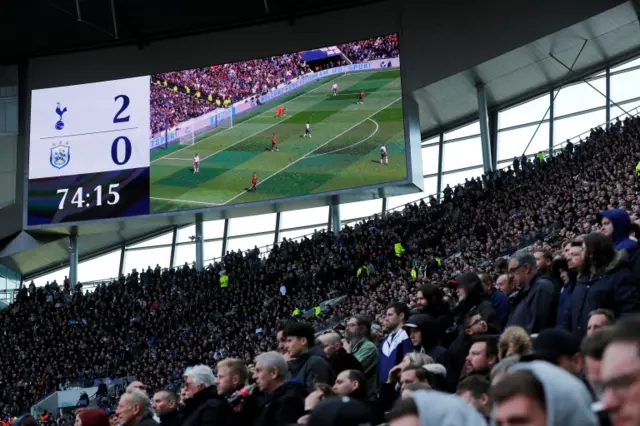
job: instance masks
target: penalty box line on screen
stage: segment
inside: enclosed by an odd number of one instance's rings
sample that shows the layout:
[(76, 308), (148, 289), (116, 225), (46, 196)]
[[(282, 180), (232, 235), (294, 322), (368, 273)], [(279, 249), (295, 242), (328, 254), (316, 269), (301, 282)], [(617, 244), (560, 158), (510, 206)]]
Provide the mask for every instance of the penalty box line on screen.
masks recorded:
[[(308, 157), (315, 152), (328, 144), (334, 140), (350, 131), (392, 105), (398, 101), (402, 99), (402, 97), (398, 97), (393, 101), (387, 104), (370, 115), (342, 132), (331, 138), (322, 144), (287, 165), (279, 170), (268, 176), (264, 179), (258, 182), (256, 186), (258, 186), (262, 184), (298, 162)], [(222, 205), (226, 205), (248, 192), (245, 190), (223, 203)]]
[(217, 203), (200, 201), (190, 200), (180, 199), (176, 199), (157, 197), (148, 197), (152, 200), (180, 203), (193, 204), (209, 206), (219, 206), (223, 204)]
[[(165, 156), (152, 160), (151, 163), (162, 160), (187, 160), (191, 161), (191, 159), (176, 158), (172, 156), (188, 148), (191, 148), (204, 141), (219, 135), (234, 128), (235, 127), (231, 127), (206, 137), (196, 142), (192, 145), (187, 146)], [(319, 89), (345, 76), (347, 74), (343, 74), (333, 79), (332, 79), (309, 91), (301, 94), (281, 104), (281, 106), (310, 94)], [(209, 158), (250, 138), (280, 123), (279, 121), (249, 136), (215, 152), (204, 158), (202, 160)], [(241, 123), (239, 125), (249, 122), (268, 113), (272, 113), (273, 108), (269, 108), (269, 109), (253, 117), (252, 117)], [(293, 116), (286, 118), (288, 119), (293, 117)]]

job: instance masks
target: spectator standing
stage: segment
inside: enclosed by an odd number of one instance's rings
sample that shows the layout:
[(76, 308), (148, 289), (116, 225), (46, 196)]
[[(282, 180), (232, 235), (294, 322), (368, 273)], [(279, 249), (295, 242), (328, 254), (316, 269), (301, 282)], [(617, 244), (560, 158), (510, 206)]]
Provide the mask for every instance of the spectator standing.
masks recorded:
[(619, 209), (613, 209), (600, 212), (598, 216), (600, 227), (600, 231), (612, 241), (616, 250), (624, 250), (626, 253), (626, 258), (629, 259), (633, 258), (637, 249), (637, 242), (629, 238), (631, 221), (629, 215), (625, 210)]
[(489, 397), (489, 392), (491, 385), (489, 381), (486, 377), (479, 375), (471, 375), (460, 381), (457, 387), (456, 394), (476, 408), (489, 424), (490, 420), (491, 410), (491, 405)]
[(510, 305), (508, 296), (494, 287), (492, 278), (488, 273), (483, 273), (478, 276), (482, 282), (485, 292), (489, 299), (500, 321), (501, 326), (504, 327), (508, 320), (510, 312)]
[(430, 315), (438, 321), (440, 329), (443, 332), (453, 325), (453, 319), (450, 308), (443, 299), (444, 296), (441, 289), (431, 284), (426, 284), (416, 291), (416, 302), (419, 313)]
[(215, 377), (210, 367), (203, 365), (197, 365), (186, 369), (184, 374), (186, 391), (189, 397), (185, 402), (185, 407), (183, 411), (183, 421), (182, 426), (212, 426), (225, 425), (230, 419), (230, 408), (226, 402), (217, 394), (215, 386)]
[(353, 354), (347, 353), (343, 346), (342, 337), (337, 333), (331, 332), (320, 335), (317, 339), (322, 347), (326, 358), (329, 362), (335, 374), (337, 375), (346, 370), (354, 370), (363, 371), (363, 367)]
[(276, 352), (267, 352), (258, 356), (255, 361), (254, 378), (259, 389), (267, 393), (255, 426), (268, 426), (288, 424), (295, 424), (304, 413), (306, 389), (303, 385), (297, 382), (286, 382), (289, 375), (287, 362), (282, 355)]
[(412, 343), (403, 327), (405, 322), (409, 318), (410, 311), (407, 305), (403, 303), (397, 302), (388, 307), (384, 319), (383, 326), (388, 335), (381, 343), (379, 349), (379, 359), (378, 380), (380, 384), (384, 384), (387, 380), (390, 370), (395, 366), (400, 363), (406, 354), (413, 351)]
[(179, 411), (179, 396), (172, 391), (164, 390), (155, 393), (152, 399), (152, 407), (155, 413), (159, 417), (161, 426), (181, 426), (182, 422), (182, 417)]
[(378, 387), (377, 383), (378, 373), (379, 354), (378, 349), (374, 343), (370, 340), (371, 322), (368, 317), (360, 316), (353, 316), (347, 322), (345, 334), (345, 348), (353, 354), (363, 367), (363, 372), (367, 380), (366, 385), (370, 395), (375, 394)]
[(552, 264), (552, 276), (555, 281), (562, 284), (559, 297), (556, 322), (556, 326), (564, 326), (564, 318), (567, 313), (571, 311), (571, 298), (576, 282), (576, 273), (570, 270), (566, 259), (562, 258), (556, 258)]
[(312, 326), (308, 324), (297, 322), (291, 322), (286, 325), (284, 329), (284, 335), (287, 340), (286, 346), (288, 355), (290, 359), (288, 363), (289, 370), (294, 378), (304, 385), (308, 392), (310, 393), (315, 391), (317, 383), (333, 384), (335, 377), (332, 367), (324, 357), (310, 354), (309, 349), (313, 346), (315, 341), (314, 330)]
[(592, 391), (598, 400), (602, 397), (602, 383), (600, 378), (602, 358), (605, 350), (611, 340), (613, 326), (608, 327), (602, 328), (587, 336), (583, 341), (580, 348), (583, 357), (584, 367), (584, 375)]
[(118, 406), (116, 410), (122, 426), (157, 426), (157, 423), (153, 419), (153, 414), (150, 401), (147, 395), (138, 389), (134, 388), (129, 388), (121, 397)]
[(557, 318), (556, 311), (558, 300), (555, 287), (550, 277), (537, 272), (535, 257), (528, 252), (517, 252), (509, 261), (509, 271), (515, 282), (521, 289), (521, 299), (517, 305), (507, 325), (517, 325), (525, 329), (529, 334), (536, 334), (543, 330), (554, 326)]
[(632, 276), (626, 260), (624, 252), (616, 251), (611, 240), (601, 233), (591, 233), (584, 238), (583, 247), (584, 259), (580, 269), (580, 274), (572, 296), (570, 315), (565, 316), (565, 327), (573, 333), (581, 340), (586, 333), (588, 326), (588, 316), (591, 311), (601, 308), (611, 309), (617, 317), (637, 311), (640, 307), (640, 289), (637, 283), (633, 282)]

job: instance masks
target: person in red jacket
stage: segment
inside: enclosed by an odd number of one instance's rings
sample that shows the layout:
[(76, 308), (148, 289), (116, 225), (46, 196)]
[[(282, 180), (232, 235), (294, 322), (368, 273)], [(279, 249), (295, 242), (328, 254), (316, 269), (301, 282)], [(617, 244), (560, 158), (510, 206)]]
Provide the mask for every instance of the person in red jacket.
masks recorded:
[(248, 190), (251, 192), (255, 192), (257, 186), (258, 180), (257, 174), (255, 171), (252, 176), (252, 181), (251, 179), (252, 184), (251, 188)]

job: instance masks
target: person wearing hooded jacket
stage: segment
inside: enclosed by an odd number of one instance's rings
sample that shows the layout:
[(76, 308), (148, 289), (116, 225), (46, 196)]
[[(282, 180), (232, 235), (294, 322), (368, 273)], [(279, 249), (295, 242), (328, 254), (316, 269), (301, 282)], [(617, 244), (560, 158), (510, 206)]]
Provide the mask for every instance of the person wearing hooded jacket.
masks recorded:
[(430, 316), (425, 314), (418, 314), (410, 317), (403, 327), (407, 332), (412, 343), (415, 352), (423, 353), (431, 357), (436, 364), (441, 364), (448, 370), (451, 366), (451, 356), (448, 350), (440, 345), (441, 336), (438, 321)]
[(581, 340), (587, 332), (588, 316), (591, 311), (604, 308), (613, 311), (617, 319), (621, 316), (635, 312), (640, 309), (640, 289), (634, 281), (623, 251), (616, 251), (611, 240), (602, 233), (591, 233), (583, 239), (583, 259), (578, 280), (572, 294), (571, 301), (571, 309), (565, 315), (563, 326)]
[[(528, 419), (534, 418), (545, 421), (546, 426), (598, 426), (598, 420), (591, 407), (592, 398), (585, 384), (578, 378), (556, 366), (544, 361), (533, 361), (516, 364), (511, 368), (508, 375), (502, 379), (492, 388), (491, 393), (494, 409), (494, 424), (504, 423), (504, 417), (510, 417), (515, 416)], [(529, 403), (522, 403), (524, 398)]]
[(423, 426), (430, 426), (434, 425), (441, 426), (486, 426), (487, 422), (481, 414), (471, 405), (458, 396), (432, 390), (419, 390), (412, 392), (410, 397), (398, 400), (398, 401), (389, 415), (389, 426), (395, 426), (411, 424), (419, 424)]
[(501, 330), (501, 326), (499, 318), (486, 294), (480, 278), (474, 272), (468, 272), (460, 275), (450, 282), (450, 286), (455, 284), (459, 302), (453, 311), (456, 326), (446, 332), (449, 334), (454, 333), (456, 336), (448, 348), (452, 358), (451, 367), (448, 371), (448, 377), (450, 381), (457, 380), (462, 370), (471, 345), (471, 341), (468, 332), (469, 327), (464, 322), (470, 317), (470, 313), (479, 314), (486, 325), (486, 330), (484, 334), (500, 334)]
[(611, 209), (599, 213), (598, 218), (600, 226), (600, 231), (605, 235), (612, 240), (616, 250), (625, 250), (627, 259), (632, 259), (637, 251), (638, 246), (637, 242), (629, 238), (631, 226), (631, 221), (628, 213), (621, 209)]

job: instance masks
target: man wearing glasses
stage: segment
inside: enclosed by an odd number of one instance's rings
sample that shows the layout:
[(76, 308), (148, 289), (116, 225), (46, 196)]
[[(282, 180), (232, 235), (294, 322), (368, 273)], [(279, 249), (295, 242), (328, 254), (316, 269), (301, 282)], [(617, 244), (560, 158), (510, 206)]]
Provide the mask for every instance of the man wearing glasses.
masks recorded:
[(545, 329), (555, 327), (558, 295), (551, 277), (537, 271), (535, 256), (527, 252), (516, 252), (509, 261), (509, 272), (514, 282), (521, 290), (521, 300), (516, 306), (508, 322), (508, 326), (516, 325), (522, 327), (530, 334), (535, 334)]
[(609, 342), (603, 354), (600, 373), (601, 400), (604, 410), (609, 413), (612, 423), (616, 426), (640, 426), (640, 314), (621, 318), (612, 329)]

